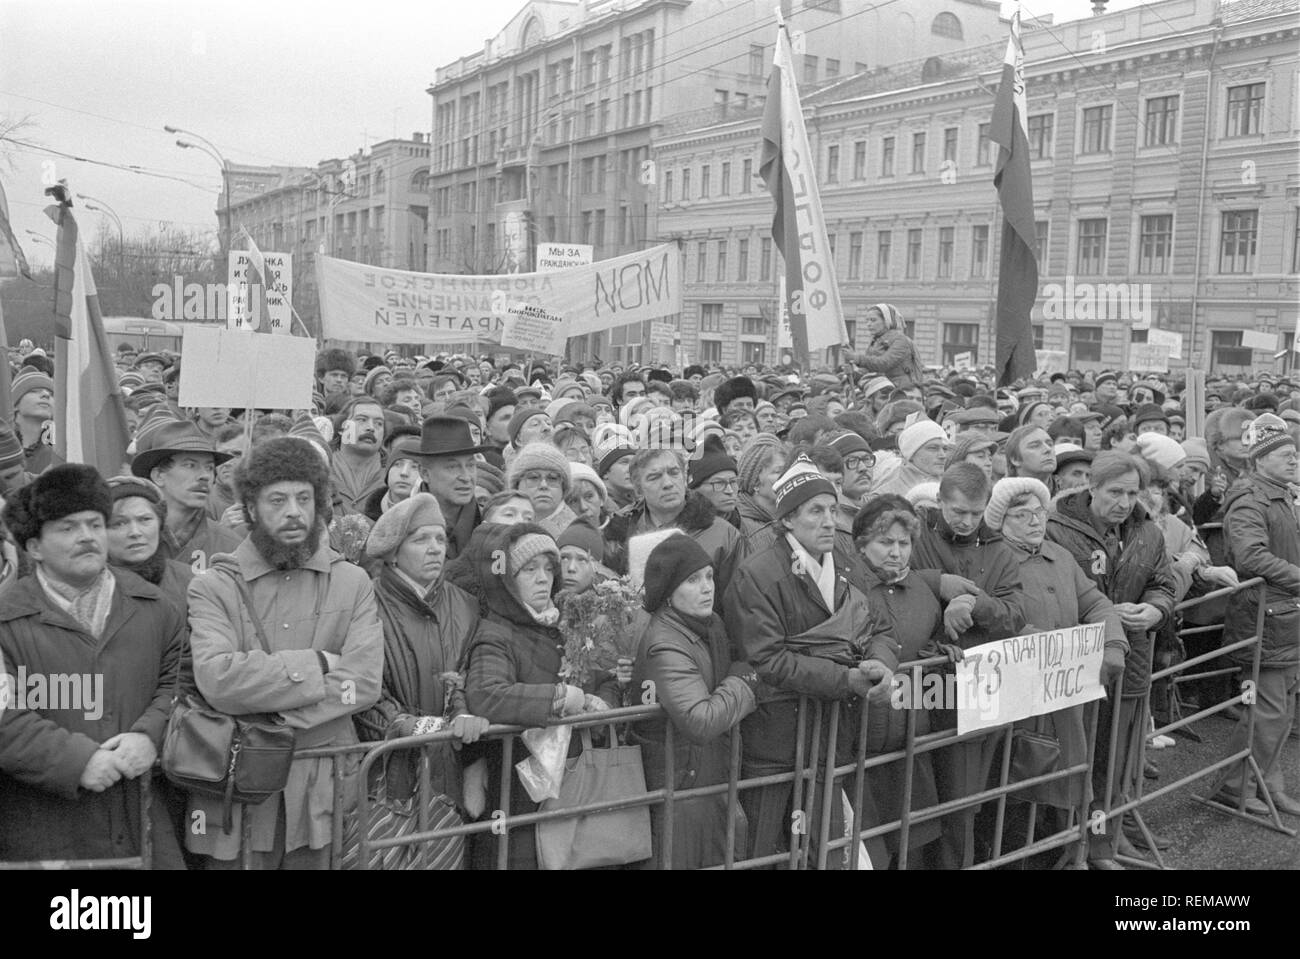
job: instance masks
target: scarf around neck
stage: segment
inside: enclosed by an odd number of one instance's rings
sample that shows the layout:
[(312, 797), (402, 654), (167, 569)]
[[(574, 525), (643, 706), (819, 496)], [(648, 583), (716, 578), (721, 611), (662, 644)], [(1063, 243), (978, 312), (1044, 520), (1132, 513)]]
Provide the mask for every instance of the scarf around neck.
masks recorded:
[(805, 572), (817, 587), (825, 603), (828, 610), (834, 611), (835, 566), (833, 550), (825, 553), (821, 562), (816, 561), (791, 533), (787, 532), (787, 540), (795, 556), (801, 560)]
[(106, 567), (92, 584), (83, 590), (77, 590), (64, 584), (55, 583), (45, 573), (40, 564), (35, 567), (38, 582), (53, 605), (67, 614), (98, 640), (102, 637), (111, 606), (115, 590), (116, 580)]

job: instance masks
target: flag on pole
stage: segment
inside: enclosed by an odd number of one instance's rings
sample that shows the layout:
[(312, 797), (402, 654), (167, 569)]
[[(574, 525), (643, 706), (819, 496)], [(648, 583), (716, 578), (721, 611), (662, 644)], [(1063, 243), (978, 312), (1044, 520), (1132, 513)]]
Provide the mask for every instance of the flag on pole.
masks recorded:
[(990, 127), (989, 138), (1000, 146), (994, 181), (1003, 213), (1003, 222), (995, 319), (997, 384), (1005, 385), (1019, 378), (1033, 376), (1036, 364), (1030, 315), (1038, 291), (1038, 268), (1035, 255), (1036, 229), (1027, 134), (1027, 115), (1019, 8), (1012, 16), (1010, 35)]
[(121, 390), (99, 307), (96, 289), (66, 186), (47, 189), (60, 203), (47, 207), (45, 212), (57, 225), (55, 269), (55, 451), (68, 462), (90, 464), (107, 476), (123, 472), (130, 438)]
[(816, 159), (811, 152), (798, 93), (789, 36), (784, 23), (778, 15), (778, 35), (762, 124), (760, 173), (776, 204), (771, 235), (785, 263), (785, 305), (790, 317), (793, 346), (800, 359), (848, 341), (815, 173)]
[[(31, 280), (31, 273), (23, 253), (12, 231), (8, 216), (8, 209), (3, 184), (0, 184), (0, 279), (22, 276)], [(13, 416), (11, 397), (11, 378), (8, 357), (8, 342), (3, 317), (3, 307), (0, 303), (0, 422), (11, 423)]]

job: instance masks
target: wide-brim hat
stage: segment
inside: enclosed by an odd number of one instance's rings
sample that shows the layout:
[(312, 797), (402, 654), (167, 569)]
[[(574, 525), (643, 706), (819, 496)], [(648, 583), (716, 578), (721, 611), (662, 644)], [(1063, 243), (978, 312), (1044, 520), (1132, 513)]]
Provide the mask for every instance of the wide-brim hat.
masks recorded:
[(420, 457), (429, 457), (469, 455), (488, 451), (495, 448), (489, 445), (474, 445), (467, 420), (459, 417), (434, 415), (424, 419), (419, 445), (412, 443), (404, 444), (404, 451), (409, 455)]
[(234, 454), (217, 451), (211, 439), (204, 435), (193, 421), (173, 421), (160, 426), (152, 438), (149, 448), (137, 455), (131, 465), (131, 472), (138, 477), (149, 479), (153, 468), (175, 455), (189, 452), (206, 453), (214, 457), (214, 466), (218, 466), (234, 458)]

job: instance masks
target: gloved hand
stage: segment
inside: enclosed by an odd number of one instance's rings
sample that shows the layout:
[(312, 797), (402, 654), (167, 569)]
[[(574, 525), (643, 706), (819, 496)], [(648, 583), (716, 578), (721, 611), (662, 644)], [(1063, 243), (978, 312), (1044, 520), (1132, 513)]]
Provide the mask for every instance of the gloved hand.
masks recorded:
[(742, 661), (732, 662), (728, 672), (729, 677), (735, 677), (740, 679), (750, 686), (751, 690), (756, 690), (759, 683), (759, 678), (756, 672), (748, 662)]
[(978, 587), (969, 579), (958, 575), (945, 573), (940, 575), (940, 597), (942, 601), (947, 602), (963, 594), (977, 594)]
[(611, 708), (607, 702), (598, 696), (590, 694), (586, 694), (584, 698), (583, 712), (597, 712), (606, 711)]
[(865, 660), (859, 664), (855, 672), (863, 676), (869, 685), (865, 694), (866, 700), (870, 703), (888, 702), (891, 687), (892, 671), (883, 663), (877, 660)]
[(584, 708), (586, 695), (580, 687), (566, 684), (564, 704), (560, 716), (567, 716), (580, 714)]
[(628, 686), (632, 681), (634, 660), (630, 658), (620, 657), (617, 661), (616, 667), (614, 671), (615, 678), (620, 686)]
[(1123, 674), (1125, 662), (1125, 657), (1123, 649), (1117, 646), (1105, 647), (1100, 673), (1100, 682), (1103, 687), (1109, 688), (1117, 678)]

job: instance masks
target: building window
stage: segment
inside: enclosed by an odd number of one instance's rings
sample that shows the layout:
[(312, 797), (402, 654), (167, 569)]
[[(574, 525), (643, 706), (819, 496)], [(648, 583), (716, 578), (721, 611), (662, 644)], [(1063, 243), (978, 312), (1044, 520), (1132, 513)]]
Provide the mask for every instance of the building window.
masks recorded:
[(1101, 354), (1103, 335), (1103, 327), (1071, 327), (1070, 332), (1070, 353), (1069, 357), (1070, 367), (1079, 368), (1084, 364), (1099, 364), (1101, 360)]
[(953, 263), (954, 227), (941, 227), (939, 231), (939, 241), (937, 277), (941, 279), (952, 277)]
[(742, 164), (742, 180), (739, 191), (743, 194), (747, 194), (751, 192), (753, 177), (753, 160), (746, 158)]
[(1228, 88), (1227, 94), (1227, 119), (1225, 135), (1231, 137), (1250, 135), (1260, 133), (1262, 129), (1261, 118), (1265, 88), (1265, 84), (1261, 82)]
[(1049, 113), (1029, 116), (1027, 122), (1027, 137), (1029, 149), (1029, 155), (1031, 159), (1043, 159), (1052, 157), (1053, 141), (1054, 115)]
[(691, 169), (688, 167), (682, 169), (681, 198), (683, 202), (690, 200), (690, 189)]
[(1143, 215), (1140, 220), (1139, 255), (1138, 273), (1146, 274), (1164, 274), (1169, 272), (1171, 260), (1173, 214), (1161, 215)]
[(722, 346), (721, 341), (701, 339), (699, 344), (700, 356), (700, 362), (704, 364), (721, 364)]
[(932, 22), (931, 33), (934, 35), (957, 40), (963, 40), (963, 32), (962, 25), (958, 17), (951, 13), (946, 11), (938, 14)]
[(664, 197), (665, 203), (671, 203), (674, 197), (673, 188), (673, 172), (669, 170), (664, 173)]
[(1169, 145), (1176, 142), (1177, 121), (1180, 97), (1177, 95), (1148, 98), (1146, 102), (1146, 114), (1144, 123), (1145, 133), (1145, 147)]
[(747, 316), (742, 318), (742, 335), (755, 336), (766, 336), (766, 322), (764, 318), (760, 316)]
[(892, 240), (892, 231), (877, 231), (878, 248), (876, 272), (876, 279), (889, 279), (890, 271), (890, 263)]
[(1113, 108), (1109, 105), (1102, 105), (1083, 109), (1083, 131), (1080, 154), (1101, 154), (1110, 152), (1111, 124)]
[(982, 278), (986, 276), (988, 267), (989, 235), (989, 225), (977, 225), (972, 228), (971, 278)]
[(707, 199), (710, 194), (710, 186), (711, 166), (706, 164), (701, 167), (700, 190), (700, 199)]
[(894, 174), (894, 163), (895, 141), (895, 137), (884, 137), (882, 143), (881, 177), (892, 177)]
[(1238, 331), (1211, 331), (1212, 370), (1221, 371), (1223, 367), (1250, 367), (1253, 363), (1253, 350), (1241, 346), (1242, 332)]
[(818, 65), (818, 57), (810, 55), (804, 55), (803, 62), (803, 80), (804, 84), (813, 84), (817, 81)]
[(728, 278), (727, 273), (728, 241), (724, 239), (717, 241), (716, 281), (721, 282), (725, 282)]
[(853, 168), (853, 179), (856, 181), (864, 180), (866, 176), (867, 148), (867, 141), (856, 141), (854, 145)]
[(730, 92), (726, 90), (718, 89), (715, 90), (714, 103), (716, 114), (716, 118), (720, 120), (725, 120), (728, 115)]
[(979, 325), (966, 323), (943, 323), (942, 360), (944, 365), (954, 365), (957, 354), (970, 353), (972, 364), (978, 362)]
[(1107, 220), (1103, 218), (1079, 220), (1078, 225), (1078, 242), (1075, 271), (1077, 275), (1101, 275), (1105, 265), (1105, 252), (1107, 232)]
[(860, 280), (862, 271), (863, 232), (850, 232), (848, 275), (848, 280)]
[(762, 365), (765, 361), (765, 350), (766, 344), (761, 342), (750, 342), (746, 341), (741, 343), (742, 349), (742, 363), (747, 364)]
[(944, 129), (943, 154), (943, 161), (955, 163), (957, 159), (958, 139), (958, 128), (954, 127), (950, 127)]
[(720, 195), (725, 196), (729, 196), (731, 192), (731, 162), (722, 162), (720, 172)]
[(761, 254), (759, 279), (762, 281), (770, 281), (772, 275), (773, 253), (773, 240), (769, 237), (764, 237), (761, 241), (760, 255)]
[(976, 166), (981, 167), (992, 166), (992, 151), (994, 145), (990, 138), (990, 123), (981, 123), (978, 127)]
[(1048, 273), (1049, 238), (1050, 220), (1037, 220), (1035, 224), (1036, 235), (1035, 256), (1040, 274)]
[(707, 241), (698, 241), (696, 249), (697, 255), (696, 274), (697, 282), (707, 282)]
[(840, 60), (836, 59), (828, 58), (826, 62), (826, 77), (829, 79), (839, 77), (841, 66)]
[(701, 308), (701, 332), (709, 332), (716, 333), (721, 332), (721, 326), (723, 303), (702, 303)]
[(1293, 240), (1293, 255), (1290, 273), (1300, 273), (1300, 207), (1295, 210), (1296, 216), (1296, 222)]
[(747, 238), (738, 240), (737, 280), (743, 282), (749, 280), (749, 251), (750, 241)]
[(922, 229), (908, 229), (906, 270), (905, 278), (914, 279), (920, 277), (922, 250)]
[(1221, 247), (1219, 273), (1252, 273), (1256, 247), (1257, 210), (1225, 211), (1222, 215)]
[(925, 132), (913, 133), (911, 173), (925, 173), (926, 136)]
[(749, 75), (756, 77), (761, 77), (765, 75), (766, 71), (766, 59), (763, 45), (750, 45), (749, 52)]
[(831, 145), (827, 147), (826, 162), (826, 184), (835, 184), (839, 182), (839, 171), (840, 149), (839, 145)]
[(1044, 324), (1040, 323), (1032, 323), (1031, 327), (1034, 349), (1039, 350), (1044, 349)]

